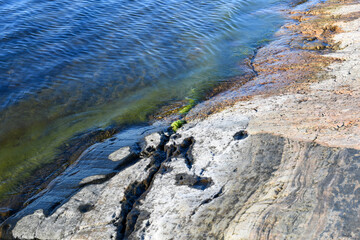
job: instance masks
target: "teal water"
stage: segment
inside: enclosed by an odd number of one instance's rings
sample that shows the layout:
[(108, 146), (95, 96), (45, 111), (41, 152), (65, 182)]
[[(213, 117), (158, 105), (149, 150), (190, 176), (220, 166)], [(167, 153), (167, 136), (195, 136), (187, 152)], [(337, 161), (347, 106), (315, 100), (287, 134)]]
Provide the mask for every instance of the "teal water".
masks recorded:
[(217, 84), (242, 74), (240, 63), (260, 45), (272, 37), (284, 20), (280, 12), (291, 0), (106, 0), (0, 0), (0, 199), (11, 194), (17, 194), (19, 187), (34, 170), (52, 161), (59, 152), (59, 147), (74, 135), (95, 127), (105, 127), (111, 124), (134, 124), (147, 121), (147, 116), (163, 104), (188, 98), (198, 98), (207, 90)]

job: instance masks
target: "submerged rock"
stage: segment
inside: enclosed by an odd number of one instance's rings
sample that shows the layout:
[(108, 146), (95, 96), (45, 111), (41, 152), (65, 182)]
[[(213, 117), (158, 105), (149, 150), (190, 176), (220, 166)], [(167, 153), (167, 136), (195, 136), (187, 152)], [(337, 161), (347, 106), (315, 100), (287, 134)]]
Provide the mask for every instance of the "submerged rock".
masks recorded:
[(116, 151), (109, 155), (109, 159), (113, 161), (116, 161), (125, 162), (127, 158), (131, 157), (132, 153), (131, 148), (127, 146)]
[(103, 180), (107, 178), (107, 175), (93, 175), (95, 176), (90, 176), (85, 178), (82, 180), (81, 181), (79, 184), (79, 185), (83, 185), (93, 183), (97, 181), (99, 181)]

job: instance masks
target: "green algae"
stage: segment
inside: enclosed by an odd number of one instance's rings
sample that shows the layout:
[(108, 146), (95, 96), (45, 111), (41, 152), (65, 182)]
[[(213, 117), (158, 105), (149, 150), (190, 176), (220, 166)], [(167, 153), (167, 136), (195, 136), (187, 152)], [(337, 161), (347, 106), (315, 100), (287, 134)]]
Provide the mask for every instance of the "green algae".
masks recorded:
[(193, 99), (189, 98), (188, 100), (187, 98), (188, 104), (186, 106), (182, 107), (179, 111), (180, 114), (184, 115), (190, 111), (196, 104), (196, 101)]
[(178, 132), (176, 131), (183, 126), (186, 122), (185, 120), (176, 120), (178, 121), (174, 121), (171, 125), (172, 128), (174, 132)]

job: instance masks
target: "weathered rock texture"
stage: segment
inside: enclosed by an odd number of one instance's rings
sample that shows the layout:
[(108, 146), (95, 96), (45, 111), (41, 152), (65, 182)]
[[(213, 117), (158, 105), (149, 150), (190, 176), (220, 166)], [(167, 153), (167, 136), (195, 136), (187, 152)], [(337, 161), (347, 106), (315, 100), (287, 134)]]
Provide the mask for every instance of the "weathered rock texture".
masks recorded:
[(139, 161), (116, 175), (106, 183), (88, 185), (77, 193), (48, 217), (40, 210), (19, 220), (12, 231), (13, 236), (22, 239), (175, 239), (341, 239), (355, 239), (360, 233), (358, 224), (360, 207), (360, 151), (353, 149), (324, 147), (313, 142), (302, 142), (268, 134), (247, 135), (244, 131), (248, 124), (248, 119), (235, 114), (216, 115), (203, 122), (189, 124), (169, 141), (164, 148)]
[[(132, 162), (125, 165), (118, 171), (105, 175), (88, 176), (80, 181), (83, 187), (54, 208), (37, 209), (33, 206), (36, 201), (4, 223), (1, 238), (40, 239), (256, 239), (360, 239), (360, 130), (359, 126), (360, 106), (360, 19), (347, 16), (346, 21), (337, 23), (342, 30), (333, 41), (341, 41), (340, 50), (329, 56), (344, 59), (328, 66), (321, 80), (296, 83), (292, 89), (276, 94), (254, 96), (249, 100), (239, 102), (223, 111), (210, 116), (205, 120), (194, 120), (171, 136), (166, 132), (154, 133), (143, 140), (141, 153), (125, 146), (108, 157), (114, 163), (124, 161), (123, 155), (131, 155)], [(336, 19), (336, 15), (357, 14), (360, 8), (360, 3), (336, 9), (329, 13)]]

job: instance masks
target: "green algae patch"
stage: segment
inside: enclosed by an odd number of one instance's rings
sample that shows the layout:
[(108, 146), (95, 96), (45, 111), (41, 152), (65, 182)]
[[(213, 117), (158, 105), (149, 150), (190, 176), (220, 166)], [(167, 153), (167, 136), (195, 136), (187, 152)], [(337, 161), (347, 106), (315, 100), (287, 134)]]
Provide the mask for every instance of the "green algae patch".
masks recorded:
[(174, 121), (171, 125), (172, 128), (174, 132), (175, 132), (185, 124), (187, 122), (184, 120), (176, 120), (178, 121)]
[(196, 101), (193, 99), (188, 99), (188, 104), (180, 109), (179, 112), (180, 114), (184, 115), (190, 111), (196, 104)]

